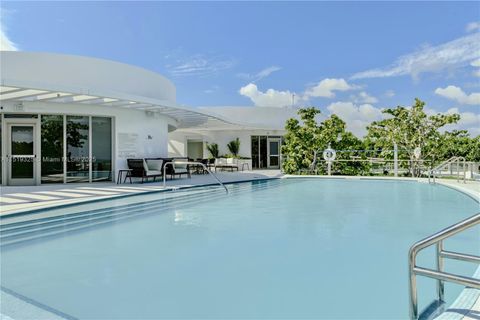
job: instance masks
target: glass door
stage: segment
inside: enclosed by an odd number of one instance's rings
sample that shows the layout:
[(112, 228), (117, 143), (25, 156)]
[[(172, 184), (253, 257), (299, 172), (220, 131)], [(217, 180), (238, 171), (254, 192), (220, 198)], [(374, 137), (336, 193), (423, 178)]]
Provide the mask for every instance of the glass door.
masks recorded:
[(281, 140), (278, 138), (269, 138), (268, 141), (268, 168), (276, 169), (280, 168), (280, 148)]
[(8, 126), (7, 157), (8, 161), (8, 185), (35, 185), (36, 181), (36, 155), (35, 124), (9, 124)]

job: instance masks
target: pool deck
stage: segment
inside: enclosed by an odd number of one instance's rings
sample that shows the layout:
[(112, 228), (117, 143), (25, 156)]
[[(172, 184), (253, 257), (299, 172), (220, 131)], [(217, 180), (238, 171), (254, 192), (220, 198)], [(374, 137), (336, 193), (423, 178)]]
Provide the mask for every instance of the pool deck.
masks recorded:
[[(168, 180), (164, 188), (162, 181), (150, 182), (142, 184), (137, 182), (124, 184), (104, 183), (80, 184), (58, 184), (34, 186), (16, 186), (1, 187), (0, 194), (0, 210), (1, 224), (9, 222), (10, 218), (22, 214), (33, 213), (38, 210), (120, 197), (124, 196), (166, 191), (184, 188), (217, 184), (213, 177), (206, 175), (192, 175), (191, 178)], [(284, 175), (278, 170), (258, 170), (254, 171), (232, 172), (217, 172), (218, 179), (224, 183), (228, 183), (257, 180), (294, 177), (313, 178), (344, 179), (358, 180), (362, 179), (387, 180), (396, 179), (406, 181), (416, 181), (424, 183), (429, 182), (425, 179), (382, 177), (334, 176), (298, 176)], [(480, 295), (476, 289), (466, 289), (459, 298), (439, 319), (445, 320), (470, 319), (480, 320)], [(476, 181), (459, 182), (448, 179), (437, 179), (437, 183), (456, 189), (465, 193), (480, 202), (480, 182)], [(480, 277), (480, 267), (476, 272)], [(470, 291), (474, 290), (473, 295)]]

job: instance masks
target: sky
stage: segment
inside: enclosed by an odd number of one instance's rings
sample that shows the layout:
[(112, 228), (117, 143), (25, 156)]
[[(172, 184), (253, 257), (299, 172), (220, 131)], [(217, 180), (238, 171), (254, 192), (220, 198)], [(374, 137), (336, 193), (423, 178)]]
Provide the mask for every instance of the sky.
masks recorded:
[(460, 123), (447, 129), (467, 129), (473, 137), (480, 134), (480, 2), (312, 2), (18, 2), (0, 1), (1, 50), (52, 52), (97, 57), (135, 65), (160, 73), (173, 81), (177, 89), (177, 103), (192, 107), (204, 106), (287, 107), (316, 106), (326, 116), (335, 113), (347, 122), (347, 129), (362, 137), (369, 122), (382, 119), (381, 109), (411, 105), (416, 97), (426, 102), (427, 113), (461, 113)]

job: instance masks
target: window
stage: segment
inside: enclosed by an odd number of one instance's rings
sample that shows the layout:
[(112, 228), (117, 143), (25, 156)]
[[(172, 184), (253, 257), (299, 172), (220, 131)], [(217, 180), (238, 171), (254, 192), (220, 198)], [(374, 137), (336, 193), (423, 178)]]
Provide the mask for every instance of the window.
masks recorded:
[(64, 146), (63, 139), (64, 123), (62, 115), (41, 115), (41, 183), (63, 183), (64, 179), (63, 144)]
[(99, 117), (92, 117), (92, 182), (101, 181), (112, 181), (112, 124), (111, 118)]
[(252, 136), (251, 139), (251, 152), (252, 162), (252, 166), (254, 169), (258, 169), (259, 167), (259, 137), (257, 136)]
[(85, 116), (67, 116), (67, 182), (88, 182), (89, 180), (89, 117)]

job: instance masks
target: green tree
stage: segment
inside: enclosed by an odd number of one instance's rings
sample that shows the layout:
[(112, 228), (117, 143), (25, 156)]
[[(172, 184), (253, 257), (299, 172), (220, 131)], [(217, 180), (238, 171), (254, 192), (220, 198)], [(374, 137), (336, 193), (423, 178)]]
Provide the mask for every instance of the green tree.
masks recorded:
[[(346, 131), (346, 123), (336, 115), (332, 115), (319, 124), (317, 124), (316, 117), (321, 111), (313, 107), (299, 109), (298, 113), (301, 121), (292, 118), (287, 120), (286, 127), (287, 134), (284, 137), (284, 144), (282, 147), (282, 153), (285, 157), (282, 165), (285, 173), (297, 173), (302, 170), (311, 169), (317, 169), (322, 173), (326, 173), (326, 165), (322, 157), (323, 150), (330, 146), (334, 149), (339, 149), (339, 150), (355, 148), (362, 149), (362, 141), (354, 136), (351, 132)], [(333, 167), (337, 174), (357, 174), (368, 170), (362, 162), (339, 162)], [(337, 153), (337, 159), (351, 159), (352, 152)], [(316, 158), (316, 168), (311, 167)]]
[(446, 132), (441, 136), (442, 142), (441, 147), (438, 151), (440, 156), (442, 160), (450, 158), (454, 156), (460, 156), (464, 157), (468, 161), (480, 161), (480, 136), (473, 138), (470, 137), (468, 131), (464, 130), (454, 130), (451, 132)]
[(332, 144), (332, 148), (338, 152), (336, 158), (338, 161), (334, 162), (333, 169), (334, 173), (345, 175), (368, 175), (370, 172), (370, 163), (366, 161), (367, 157), (366, 153), (362, 151), (366, 149), (364, 141), (361, 140), (352, 133), (348, 131), (343, 131), (340, 138)]
[[(410, 174), (417, 177), (420, 173), (419, 163), (423, 160), (430, 160), (431, 164), (439, 159), (442, 142), (442, 134), (437, 130), (448, 124), (455, 123), (461, 118), (458, 114), (438, 114), (428, 116), (424, 110), (425, 103), (416, 98), (414, 104), (410, 107), (397, 106), (399, 107), (383, 110), (382, 112), (387, 115), (387, 118), (380, 121), (372, 122), (367, 128), (368, 132), (367, 139), (373, 143), (375, 147), (382, 149), (382, 156), (391, 157), (394, 143), (405, 152), (405, 158), (409, 160), (409, 164)], [(414, 148), (420, 147), (423, 152), (418, 162), (414, 155)]]
[(471, 161), (480, 162), (480, 135), (478, 136), (470, 139), (468, 150), (469, 148), (469, 150), (465, 157), (467, 161)]
[(315, 150), (318, 150), (321, 144), (320, 135), (320, 129), (315, 118), (321, 111), (314, 107), (299, 109), (298, 113), (302, 122), (294, 118), (288, 119), (285, 126), (286, 132), (284, 139), (284, 143), (281, 149), (282, 153), (285, 157), (282, 165), (284, 172), (291, 174), (292, 173), (296, 173), (303, 169), (307, 169), (313, 162)]

